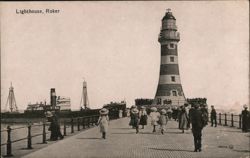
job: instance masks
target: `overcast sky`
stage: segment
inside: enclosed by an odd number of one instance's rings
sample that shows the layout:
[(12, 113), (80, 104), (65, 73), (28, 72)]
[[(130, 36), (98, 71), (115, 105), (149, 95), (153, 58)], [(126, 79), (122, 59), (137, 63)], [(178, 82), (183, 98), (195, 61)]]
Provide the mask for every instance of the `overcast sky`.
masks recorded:
[[(87, 82), (90, 108), (99, 108), (111, 101), (120, 101), (125, 99), (130, 107), (134, 103), (134, 98), (154, 98), (158, 83), (160, 63), (160, 45), (157, 40), (161, 25), (161, 19), (165, 15), (166, 9), (170, 8), (177, 20), (177, 24), (181, 37), (178, 47), (180, 74), (182, 84), (186, 98), (201, 97), (206, 97), (209, 104), (213, 104), (219, 107), (236, 108), (241, 109), (243, 104), (248, 104), (249, 38), (249, 14), (248, 1), (241, 1), (183, 2), (179, 1), (137, 2), (108, 2), (13, 2), (9, 3), (3, 2), (1, 8), (1, 98), (3, 110), (7, 100), (10, 82), (13, 83), (18, 109), (25, 109), (29, 102), (33, 103), (46, 100), (48, 103), (50, 88), (56, 88), (56, 95), (70, 97), (73, 109), (78, 109), (80, 105), (83, 76)], [(60, 14), (16, 14), (16, 9), (48, 9), (60, 9)]]

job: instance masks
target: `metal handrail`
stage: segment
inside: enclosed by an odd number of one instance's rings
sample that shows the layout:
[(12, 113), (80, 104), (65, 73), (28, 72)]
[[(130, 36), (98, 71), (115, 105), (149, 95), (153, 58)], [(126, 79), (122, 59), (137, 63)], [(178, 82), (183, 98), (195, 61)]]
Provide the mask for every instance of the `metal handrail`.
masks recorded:
[[(50, 124), (49, 123), (44, 121), (44, 122), (40, 124), (32, 125), (29, 122), (27, 126), (12, 128), (9, 126), (6, 127), (8, 128), (0, 131), (2, 132), (6, 132), (7, 130), (7, 137), (8, 135), (7, 142), (2, 144), (1, 145), (1, 146), (6, 145), (7, 153), (6, 157), (7, 156), (13, 156), (12, 153), (12, 143), (13, 143), (27, 139), (27, 149), (32, 149), (32, 139), (33, 137), (42, 136), (43, 142), (43, 143), (47, 143), (46, 140), (46, 135), (51, 132), (46, 132), (46, 125)], [(71, 128), (71, 133), (74, 133), (74, 127), (76, 124), (77, 128), (77, 129), (79, 132), (82, 124), (82, 129), (86, 129), (86, 125), (89, 129), (92, 124), (93, 127), (96, 122), (97, 122), (99, 115), (92, 115), (90, 116), (86, 116), (73, 118), (72, 117), (70, 121), (66, 121), (66, 119), (63, 120), (64, 137), (65, 136), (67, 135), (67, 128)], [(27, 137), (15, 140), (11, 140), (11, 131), (20, 129), (24, 129), (22, 128), (28, 128), (28, 135)], [(31, 128), (38, 126), (43, 126), (43, 132), (38, 134), (32, 135), (31, 132)], [(69, 123), (71, 124), (69, 125), (65, 125)]]
[[(234, 123), (239, 123), (238, 126), (239, 130), (242, 126), (241, 114), (238, 115), (234, 114), (225, 113), (221, 114), (223, 113), (218, 113), (217, 115), (216, 113), (216, 118), (218, 122), (218, 125), (221, 125), (228, 126), (228, 124), (231, 124), (231, 127), (235, 127)], [(233, 118), (238, 117), (238, 119), (236, 120)], [(211, 113), (208, 114), (211, 116)], [(223, 120), (224, 124), (222, 122)]]

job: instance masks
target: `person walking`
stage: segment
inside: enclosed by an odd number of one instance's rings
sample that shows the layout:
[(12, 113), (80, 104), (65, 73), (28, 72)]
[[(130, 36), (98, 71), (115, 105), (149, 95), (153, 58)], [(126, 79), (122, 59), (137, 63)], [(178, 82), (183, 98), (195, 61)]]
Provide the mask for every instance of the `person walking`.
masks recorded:
[(122, 118), (123, 116), (123, 110), (119, 110), (119, 118)]
[(207, 125), (208, 125), (208, 110), (207, 105), (203, 103), (203, 104), (200, 105), (200, 109), (202, 113), (202, 119), (204, 127)]
[(161, 114), (159, 118), (159, 122), (161, 133), (164, 134), (165, 129), (166, 131), (166, 126), (168, 121), (168, 117), (167, 112), (165, 109), (162, 109), (161, 112)]
[(246, 109), (248, 108), (247, 105), (245, 105), (243, 106), (244, 110), (243, 109), (241, 114), (242, 116), (242, 132), (247, 132), (248, 130), (248, 122), (249, 116), (250, 118), (249, 111)]
[(102, 138), (105, 139), (106, 139), (106, 135), (108, 131), (109, 121), (109, 115), (108, 117), (109, 110), (105, 108), (102, 108), (99, 112), (100, 114), (97, 124), (100, 128), (100, 132), (102, 133)]
[(132, 113), (132, 110), (136, 108), (135, 104), (134, 106), (133, 104), (130, 109), (130, 119), (129, 126), (132, 126), (132, 128), (136, 128), (137, 127), (133, 126), (134, 124), (134, 120), (135, 122), (134, 117)]
[(189, 120), (188, 115), (184, 106), (181, 106), (180, 109), (178, 116), (179, 125), (179, 129), (182, 130), (182, 134), (183, 133), (185, 132), (183, 131), (188, 129), (188, 122)]
[(147, 115), (146, 108), (143, 106), (142, 106), (140, 111), (139, 114), (140, 121), (139, 125), (142, 125), (142, 129), (144, 129), (144, 126), (147, 125)]
[(173, 109), (169, 108), (167, 110), (167, 115), (169, 120), (171, 120), (173, 111), (171, 110)]
[(160, 114), (161, 113), (157, 112), (157, 108), (155, 107), (153, 107), (152, 106), (150, 115), (151, 119), (151, 124), (153, 127), (153, 133), (156, 132), (156, 127), (158, 124), (159, 119), (160, 115)]
[(211, 122), (211, 126), (212, 128), (214, 124), (214, 127), (217, 127), (217, 114), (215, 109), (213, 105), (211, 107), (211, 113), (210, 118)]
[(192, 126), (192, 131), (194, 139), (194, 148), (195, 146), (194, 152), (200, 151), (199, 152), (203, 151), (202, 150), (201, 148), (202, 146), (202, 130), (204, 126), (202, 119), (202, 113), (200, 109), (199, 110), (199, 106), (200, 105), (196, 104), (195, 103), (194, 108), (190, 114), (190, 119)]
[(136, 134), (139, 133), (139, 121), (140, 123), (139, 114), (139, 110), (137, 108), (133, 108), (131, 111), (131, 117), (132, 119), (130, 120), (134, 120), (132, 122), (132, 126), (135, 127), (136, 131)]

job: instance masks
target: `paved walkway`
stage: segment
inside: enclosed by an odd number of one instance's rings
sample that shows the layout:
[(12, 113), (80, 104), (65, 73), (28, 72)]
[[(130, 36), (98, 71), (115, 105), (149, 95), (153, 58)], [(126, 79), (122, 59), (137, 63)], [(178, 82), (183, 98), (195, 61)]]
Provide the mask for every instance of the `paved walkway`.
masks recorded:
[(49, 146), (24, 156), (24, 158), (44, 158), (48, 157), (53, 158), (169, 158), (206, 158), (250, 158), (250, 149), (249, 145), (250, 135), (249, 133), (241, 133), (240, 129), (220, 126), (216, 128), (207, 126), (203, 131), (203, 152), (193, 152), (193, 137), (190, 130), (183, 134), (177, 128), (177, 122), (173, 121), (168, 122), (166, 134), (162, 135), (158, 132), (154, 134), (151, 132), (153, 127), (148, 126), (138, 134), (135, 134), (135, 129), (131, 129), (128, 125), (129, 118), (124, 118), (117, 120), (111, 121), (108, 134), (106, 140), (100, 138), (99, 128), (92, 128), (53, 144)]

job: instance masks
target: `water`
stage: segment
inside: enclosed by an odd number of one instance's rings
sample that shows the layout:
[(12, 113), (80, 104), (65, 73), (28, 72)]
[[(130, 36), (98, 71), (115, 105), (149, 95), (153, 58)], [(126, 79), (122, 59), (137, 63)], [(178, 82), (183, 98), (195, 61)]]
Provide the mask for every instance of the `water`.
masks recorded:
[[(28, 134), (28, 129), (27, 124), (21, 123), (19, 124), (1, 124), (1, 130), (5, 130), (6, 129), (8, 125), (10, 125), (10, 127), (14, 130), (11, 130), (11, 141), (18, 140), (18, 139), (27, 138)], [(43, 127), (41, 126), (32, 126), (31, 129), (31, 135), (42, 134), (43, 130)], [(6, 143), (7, 141), (7, 131), (3, 131), (2, 133), (1, 131), (1, 144)], [(23, 127), (25, 128), (15, 129), (16, 128), (20, 128), (18, 127)], [(47, 132), (48, 130), (48, 125), (46, 128)]]

